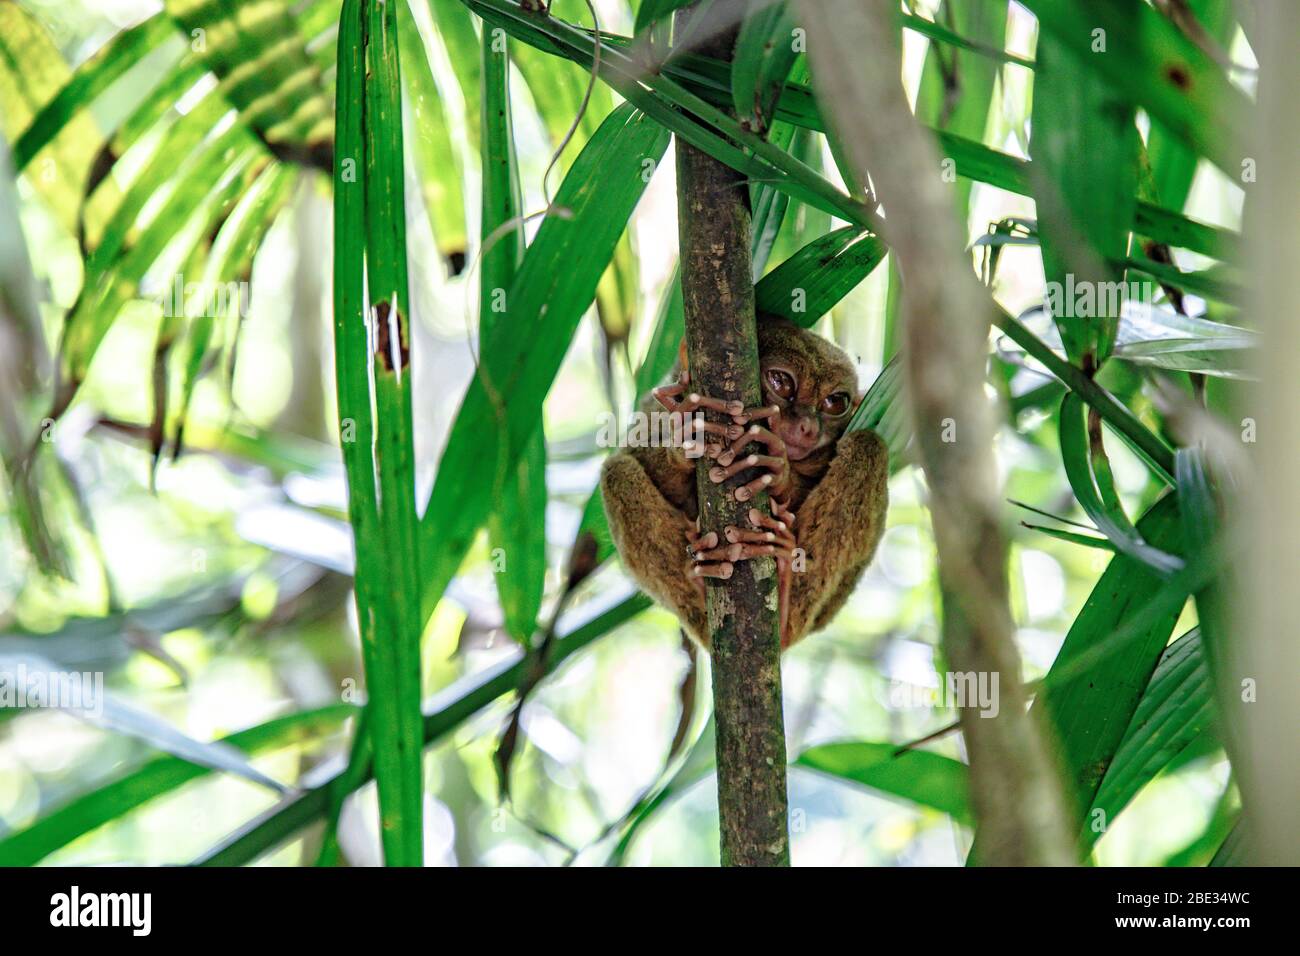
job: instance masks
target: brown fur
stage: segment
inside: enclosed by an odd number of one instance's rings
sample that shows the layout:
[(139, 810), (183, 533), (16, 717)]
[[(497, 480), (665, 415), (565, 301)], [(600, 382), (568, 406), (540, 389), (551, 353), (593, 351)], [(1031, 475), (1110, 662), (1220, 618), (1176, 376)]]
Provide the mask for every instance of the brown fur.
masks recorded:
[[(845, 602), (873, 556), (883, 530), (887, 500), (887, 451), (881, 439), (871, 431), (843, 432), (853, 412), (838, 417), (815, 414), (825, 397), (841, 390), (850, 393), (854, 409), (860, 400), (853, 365), (839, 347), (783, 319), (760, 315), (758, 337), (765, 403), (780, 405), (785, 423), (803, 417), (816, 432), (818, 445), (802, 461), (790, 461), (792, 483), (786, 504), (795, 514), (796, 542), (804, 554), (804, 569), (792, 573), (786, 647), (827, 625)], [(679, 447), (639, 447), (622, 449), (608, 459), (602, 471), (603, 500), (612, 537), (627, 570), (652, 597), (676, 613), (689, 635), (707, 649), (708, 636), (703, 591), (691, 576), (692, 562), (686, 536), (698, 513), (695, 465)], [(768, 388), (766, 371), (775, 366), (790, 372), (798, 383), (796, 393), (783, 401)], [(653, 396), (641, 403), (643, 412), (661, 410)], [(676, 367), (670, 382), (681, 373)]]

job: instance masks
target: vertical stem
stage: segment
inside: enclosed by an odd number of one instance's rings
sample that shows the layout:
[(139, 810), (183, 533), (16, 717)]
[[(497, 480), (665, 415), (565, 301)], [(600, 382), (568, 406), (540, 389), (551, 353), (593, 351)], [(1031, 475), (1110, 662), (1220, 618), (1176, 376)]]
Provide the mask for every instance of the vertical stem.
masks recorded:
[[(777, 866), (789, 864), (786, 764), (774, 560), (767, 558), (738, 562), (729, 581), (708, 581), (707, 596), (717, 734), (717, 768), (722, 864), (728, 866)], [(754, 406), (761, 402), (751, 263), (751, 214), (745, 177), (678, 138), (676, 144), (681, 269), (688, 360), (693, 391)], [(746, 526), (749, 507), (768, 508), (766, 494), (743, 504), (733, 497), (739, 478), (718, 485), (708, 479), (709, 458), (696, 462), (701, 531), (722, 533), (727, 524)], [(734, 28), (711, 37), (700, 49), (704, 54), (730, 60), (736, 34)]]
[(919, 456), (927, 481), (938, 557), (943, 610), (943, 647), (954, 671), (997, 682), (998, 712), (985, 718), (975, 700), (957, 702), (970, 763), (970, 783), (979, 836), (979, 862), (992, 865), (1065, 865), (1074, 861), (1058, 773), (1041, 728), (1028, 712), (1007, 593), (1006, 544), (1000, 517), (1000, 494), (992, 446), (994, 423), (984, 387), (989, 325), (994, 309), (974, 279), (948, 188), (939, 176), (939, 159), (904, 98), (893, 5), (849, 0), (800, 0), (817, 94), (858, 176), (866, 182), (868, 172), (887, 208), (888, 239), (903, 276), (904, 357)]
[(1232, 604), (1233, 618), (1220, 698), (1229, 732), (1230, 754), (1240, 779), (1251, 864), (1294, 867), (1300, 860), (1300, 822), (1296, 813), (1296, 797), (1300, 790), (1300, 763), (1295, 758), (1295, 733), (1300, 717), (1300, 701), (1295, 692), (1295, 676), (1300, 670), (1300, 643), (1295, 638), (1295, 582), (1300, 570), (1300, 416), (1300, 381), (1294, 364), (1300, 345), (1296, 313), (1300, 275), (1295, 266), (1300, 249), (1300, 132), (1293, 115), (1300, 64), (1291, 48), (1300, 25), (1300, 11), (1294, 3), (1260, 4), (1257, 31), (1260, 76), (1254, 156), (1257, 180), (1243, 183), (1248, 197), (1244, 222), (1254, 278), (1249, 313), (1264, 340), (1253, 358), (1257, 381), (1248, 388), (1237, 423), (1242, 429), (1257, 428), (1257, 440), (1250, 448), (1254, 470), (1244, 497), (1243, 527), (1237, 532), (1246, 566), (1233, 577), (1240, 587)]

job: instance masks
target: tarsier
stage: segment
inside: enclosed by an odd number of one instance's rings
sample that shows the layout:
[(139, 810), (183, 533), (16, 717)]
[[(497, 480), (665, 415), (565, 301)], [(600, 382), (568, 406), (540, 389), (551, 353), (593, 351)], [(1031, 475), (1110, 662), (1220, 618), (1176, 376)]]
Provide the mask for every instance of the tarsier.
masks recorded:
[(709, 648), (704, 578), (730, 578), (736, 561), (771, 556), (777, 560), (781, 649), (828, 624), (847, 599), (874, 554), (883, 530), (887, 501), (887, 449), (871, 430), (844, 431), (861, 399), (854, 367), (842, 349), (786, 320), (760, 313), (757, 326), (763, 405), (752, 409), (692, 392), (683, 356), (677, 361), (668, 384), (653, 390), (640, 407), (647, 416), (660, 407), (685, 414), (703, 409), (710, 419), (704, 426), (704, 453), (714, 461), (708, 477), (718, 483), (746, 471), (734, 493), (742, 503), (765, 489), (770, 496), (772, 516), (751, 507), (748, 527), (727, 526), (721, 540), (716, 532), (699, 533), (695, 462), (681, 445), (625, 447), (605, 461), (601, 482), (608, 525), (624, 565), (649, 595), (676, 613), (690, 637)]

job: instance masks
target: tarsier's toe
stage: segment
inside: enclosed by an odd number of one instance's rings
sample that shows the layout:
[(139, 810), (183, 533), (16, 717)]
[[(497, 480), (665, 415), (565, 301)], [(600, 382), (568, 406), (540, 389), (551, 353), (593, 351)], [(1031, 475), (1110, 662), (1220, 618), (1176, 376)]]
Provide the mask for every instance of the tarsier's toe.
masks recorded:
[(752, 500), (754, 496), (772, 484), (775, 479), (771, 473), (767, 473), (737, 488), (734, 496), (737, 501), (742, 502)]
[(693, 565), (691, 573), (696, 578), (730, 579), (734, 571), (734, 564), (724, 561), (722, 562), (704, 562)]
[(688, 550), (693, 557), (702, 551), (716, 548), (720, 542), (717, 532), (711, 532), (702, 535), (698, 532), (693, 530), (687, 530)]
[(777, 539), (776, 534), (770, 531), (752, 531), (728, 525), (724, 530), (724, 535), (729, 543), (775, 543)]

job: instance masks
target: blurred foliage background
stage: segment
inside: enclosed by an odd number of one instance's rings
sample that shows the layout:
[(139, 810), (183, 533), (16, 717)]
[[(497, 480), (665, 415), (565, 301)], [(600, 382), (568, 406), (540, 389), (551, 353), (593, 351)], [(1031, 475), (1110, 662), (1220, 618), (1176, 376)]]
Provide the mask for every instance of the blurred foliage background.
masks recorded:
[[(216, 4), (223, 16), (240, 7), (267, 31), (244, 37), (243, 61), (225, 58), (205, 5), (174, 0), (11, 0), (0, 5), (0, 101), (4, 136), (22, 163), (14, 207), (34, 273), (39, 335), (6, 334), (5, 401), (39, 449), (26, 503), (13, 476), (0, 506), (0, 657), (105, 674), (116, 716), (97, 721), (54, 710), (0, 709), (0, 861), (49, 864), (184, 863), (200, 859), (283, 798), (277, 787), (309, 786), (343, 767), (364, 688), (351, 584), (352, 552), (338, 440), (330, 320), (330, 185), (338, 0)], [(524, 707), (508, 805), (500, 802), (493, 755), (513, 697), (500, 691), (441, 734), (424, 759), (427, 864), (717, 864), (717, 810), (709, 765), (707, 661), (692, 663), (670, 614), (634, 606), (539, 685)], [(953, 761), (914, 764), (905, 783), (846, 775), (953, 723), (940, 691), (934, 549), (920, 474), (903, 460), (892, 481), (889, 526), (876, 561), (835, 623), (784, 659), (789, 754), (854, 741), (859, 752), (814, 751), (791, 769), (792, 851), (795, 864), (960, 864), (971, 842)], [(423, 504), (475, 362), (481, 223), (480, 19), (457, 1), (414, 0), (401, 5), (416, 498)], [(544, 623), (564, 592), (570, 554), (605, 452), (595, 441), (603, 413), (628, 410), (673, 287), (677, 247), (673, 164), (658, 164), (545, 399)], [(995, 449), (1016, 526), (1011, 555), (1013, 609), (1029, 681), (1046, 673), (1114, 551), (1029, 526), (1086, 520), (1063, 469), (1056, 410), (1063, 390), (999, 335), (992, 369), (1006, 418)], [(985, 28), (992, 58), (903, 30), (904, 82), (922, 120), (1017, 158), (1029, 155), (1036, 20), (1020, 5), (935, 3), (909, 4), (913, 16), (961, 33)], [(1182, 715), (1189, 733), (1146, 777), (1094, 846), (1099, 864), (1205, 864), (1224, 841), (1240, 805), (1227, 759), (1203, 712)], [(512, 40), (510, 106), (523, 213), (540, 212), (620, 97), (598, 82), (566, 148), (549, 168), (586, 95), (589, 70)], [(491, 541), (480, 534), (421, 635), (422, 690), (433, 713), (520, 659), (520, 635), (506, 626)], [(995, 299), (1051, 341), (1033, 198), (962, 176), (960, 197), (976, 259), (986, 261)], [(1164, 431), (1142, 369), (1204, 373), (1210, 408), (1228, 408), (1240, 366), (1241, 340), (1200, 341), (1190, 364), (1122, 326), (1120, 344), (1156, 357), (1108, 364), (1101, 380), (1151, 429)], [(896, 346), (897, 280), (887, 259), (816, 324), (858, 362), (863, 388), (875, 381)], [(1240, 185), (1184, 148), (1173, 164), (1154, 155), (1180, 149), (1138, 112), (1168, 207), (1204, 224), (1237, 230), (1244, 200)], [(139, 46), (47, 143), (31, 139), (32, 121), (128, 30)], [(381, 862), (373, 782), (343, 804), (337, 835), (343, 861), (358, 865)], [(197, 316), (163, 315), (177, 275), (246, 283), (247, 300)], [(617, 562), (605, 562), (565, 603), (562, 634), (630, 595)], [(771, 239), (768, 270), (844, 221), (793, 200)], [(1129, 515), (1143, 514), (1164, 487), (1122, 442), (1109, 445), (1116, 488)], [(1226, 2), (1201, 9), (1242, 91), (1253, 91), (1254, 55)], [(317, 819), (255, 857), (261, 864), (312, 864), (321, 852), (324, 825)], [(788, 151), (842, 185), (825, 135), (800, 128)], [(638, 3), (595, 0), (603, 33), (633, 34)], [(37, 368), (60, 344), (61, 388), (25, 384), (16, 367)], [(1228, 296), (1186, 294), (1190, 316), (1231, 322)], [(1212, 280), (1209, 257), (1179, 248), (1173, 265)], [(588, 26), (586, 2), (554, 0), (553, 15)], [(923, 748), (943, 758), (961, 758), (960, 738), (945, 734)], [(1170, 633), (1184, 636), (1198, 623), (1190, 602)], [(207, 745), (253, 727), (242, 749)], [(969, 16), (973, 6), (1001, 7), (992, 25)]]

